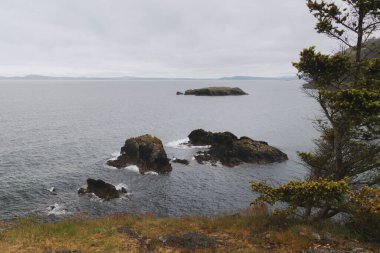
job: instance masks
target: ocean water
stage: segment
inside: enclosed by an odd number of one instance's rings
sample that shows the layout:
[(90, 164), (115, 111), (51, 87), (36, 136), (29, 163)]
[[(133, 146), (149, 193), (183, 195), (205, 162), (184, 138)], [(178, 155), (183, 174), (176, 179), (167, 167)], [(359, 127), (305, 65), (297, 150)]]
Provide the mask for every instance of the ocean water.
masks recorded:
[[(103, 215), (118, 212), (142, 213), (147, 212), (162, 216), (211, 215), (234, 212), (247, 206), (256, 196), (249, 190), (249, 182), (253, 180), (265, 180), (273, 184), (282, 183), (292, 179), (301, 179), (308, 173), (297, 157), (297, 151), (312, 150), (312, 140), (318, 135), (311, 123), (319, 113), (317, 104), (302, 91), (300, 81), (206, 81), (0, 81), (0, 219), (31, 215), (60, 217), (75, 214)], [(245, 164), (232, 168), (197, 164), (192, 158), (199, 148), (181, 148), (176, 145), (197, 127), (212, 131), (230, 131), (239, 136), (248, 136), (257, 140), (264, 140), (288, 154), (288, 162), (266, 165)], [(173, 171), (168, 175), (140, 175), (134, 167), (118, 170), (106, 166), (105, 162), (116, 155), (127, 138), (134, 137), (146, 133), (153, 134), (162, 140), (169, 158), (173, 157), (191, 159), (190, 166), (173, 163)], [(109, 201), (103, 201), (91, 195), (79, 196), (76, 190), (85, 185), (87, 178), (101, 179), (113, 184), (128, 187), (129, 196)], [(176, 91), (213, 85), (241, 87), (249, 96), (225, 97), (176, 96)], [(55, 196), (47, 190), (56, 187)]]

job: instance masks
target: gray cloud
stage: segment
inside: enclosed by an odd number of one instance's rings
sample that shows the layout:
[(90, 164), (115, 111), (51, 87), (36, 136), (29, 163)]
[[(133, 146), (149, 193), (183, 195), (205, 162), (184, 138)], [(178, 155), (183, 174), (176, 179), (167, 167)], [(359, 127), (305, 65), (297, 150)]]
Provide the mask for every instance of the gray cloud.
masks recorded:
[(23, 75), (27, 74), (64, 75), (79, 75), (106, 76), (119, 75), (185, 77), (214, 77), (234, 75), (251, 75), (268, 76), (287, 75), (295, 72), (290, 62), (297, 60), (299, 51), (303, 48), (312, 45), (317, 45), (318, 49), (327, 52), (337, 49), (336, 42), (316, 33), (313, 29), (315, 21), (308, 11), (303, 0), (191, 0), (32, 0), (1, 0), (0, 5), (0, 75)]

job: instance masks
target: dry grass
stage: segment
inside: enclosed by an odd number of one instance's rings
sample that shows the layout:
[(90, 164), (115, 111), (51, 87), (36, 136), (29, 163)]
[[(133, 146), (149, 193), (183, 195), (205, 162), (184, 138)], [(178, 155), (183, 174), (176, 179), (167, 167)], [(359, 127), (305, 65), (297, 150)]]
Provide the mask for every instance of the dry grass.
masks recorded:
[[(313, 234), (317, 233), (321, 235), (327, 231), (334, 234), (334, 239), (324, 243), (339, 248), (344, 247), (348, 242), (352, 243), (353, 239), (342, 229), (337, 229), (336, 225), (326, 224), (319, 224), (318, 227), (310, 225), (292, 223), (283, 219), (271, 217), (264, 215), (255, 215), (246, 211), (241, 215), (216, 217), (212, 218), (200, 217), (166, 218), (157, 218), (152, 215), (140, 216), (125, 214), (114, 215), (98, 219), (76, 217), (53, 223), (46, 223), (40, 222), (35, 219), (23, 219), (15, 221), (12, 227), (0, 232), (0, 252), (4, 253), (13, 252), (57, 252), (64, 249), (73, 251), (78, 249), (82, 252), (195, 252), (301, 252), (311, 247), (316, 247), (322, 244), (321, 240), (316, 240)], [(178, 246), (169, 246), (161, 242), (159, 238), (164, 235), (179, 235), (188, 232), (197, 232), (208, 236), (216, 240), (217, 244), (216, 248), (188, 249)], [(379, 245), (361, 242), (354, 242), (363, 248), (367, 248), (371, 252), (375, 252)], [(138, 235), (132, 236), (117, 230), (122, 227), (127, 227)]]

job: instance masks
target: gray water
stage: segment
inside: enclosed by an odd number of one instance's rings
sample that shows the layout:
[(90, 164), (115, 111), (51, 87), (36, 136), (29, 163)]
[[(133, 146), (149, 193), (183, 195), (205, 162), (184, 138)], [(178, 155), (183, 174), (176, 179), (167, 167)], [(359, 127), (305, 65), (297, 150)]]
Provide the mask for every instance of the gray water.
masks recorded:
[[(0, 81), (0, 219), (36, 214), (42, 216), (53, 215), (67, 215), (80, 213), (102, 215), (117, 212), (128, 212), (137, 213), (150, 212), (161, 216), (210, 215), (234, 212), (248, 206), (255, 196), (249, 189), (249, 180), (267, 180), (278, 183), (305, 176), (306, 170), (299, 162), (296, 152), (312, 149), (312, 141), (317, 135), (312, 126), (312, 121), (318, 113), (318, 108), (314, 101), (302, 92), (300, 81)], [(267, 165), (244, 164), (234, 168), (216, 167), (198, 164), (192, 160), (190, 166), (173, 163), (173, 171), (168, 175), (142, 175), (127, 169), (116, 170), (106, 166), (105, 162), (118, 152), (127, 138), (147, 133), (155, 135), (163, 141), (168, 156), (191, 159), (198, 150), (176, 148), (171, 142), (183, 139), (193, 130), (199, 128), (214, 131), (230, 131), (239, 136), (245, 135), (258, 140), (264, 140), (288, 154), (289, 162)], [(77, 189), (84, 185), (88, 177), (104, 180), (115, 185), (126, 184), (131, 196), (109, 201), (102, 201), (92, 196), (78, 196)], [(238, 86), (251, 95), (231, 97), (211, 97), (175, 96), (176, 91), (212, 85), (225, 86)], [(55, 212), (49, 212), (48, 207), (55, 204), (59, 205)], [(52, 195), (47, 189), (56, 187), (57, 195)]]

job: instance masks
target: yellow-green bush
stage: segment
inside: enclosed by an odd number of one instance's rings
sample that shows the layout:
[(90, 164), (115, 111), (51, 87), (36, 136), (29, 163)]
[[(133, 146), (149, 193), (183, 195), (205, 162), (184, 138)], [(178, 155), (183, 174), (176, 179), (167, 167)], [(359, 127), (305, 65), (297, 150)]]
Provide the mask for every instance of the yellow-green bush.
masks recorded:
[(286, 184), (275, 187), (262, 182), (250, 182), (251, 190), (259, 194), (259, 197), (250, 204), (255, 205), (261, 203), (265, 203), (273, 205), (279, 202), (287, 205), (286, 207), (275, 209), (273, 213), (281, 213), (290, 217), (299, 216), (306, 220), (313, 219), (325, 219), (330, 218), (338, 213), (342, 213), (349, 218), (347, 224), (350, 229), (358, 233), (367, 239), (380, 241), (380, 188), (373, 188), (366, 186), (357, 191), (350, 190), (348, 182), (344, 179), (337, 182), (329, 179), (321, 178), (317, 180), (299, 181), (291, 181)]
[(299, 215), (299, 211), (303, 212), (301, 216), (307, 220), (311, 217), (318, 218), (327, 218), (333, 216), (344, 204), (349, 192), (349, 186), (346, 180), (335, 181), (323, 178), (307, 181), (291, 181), (286, 184), (277, 187), (273, 187), (261, 182), (251, 182), (250, 185), (252, 190), (261, 195), (251, 204), (266, 203), (273, 205), (277, 202), (282, 202), (288, 204), (287, 209), (275, 210), (277, 212), (284, 211), (290, 215)]
[(368, 239), (374, 240), (380, 242), (380, 187), (374, 188), (366, 186), (359, 191), (350, 193), (350, 205), (349, 212), (350, 218), (349, 227), (360, 233)]

